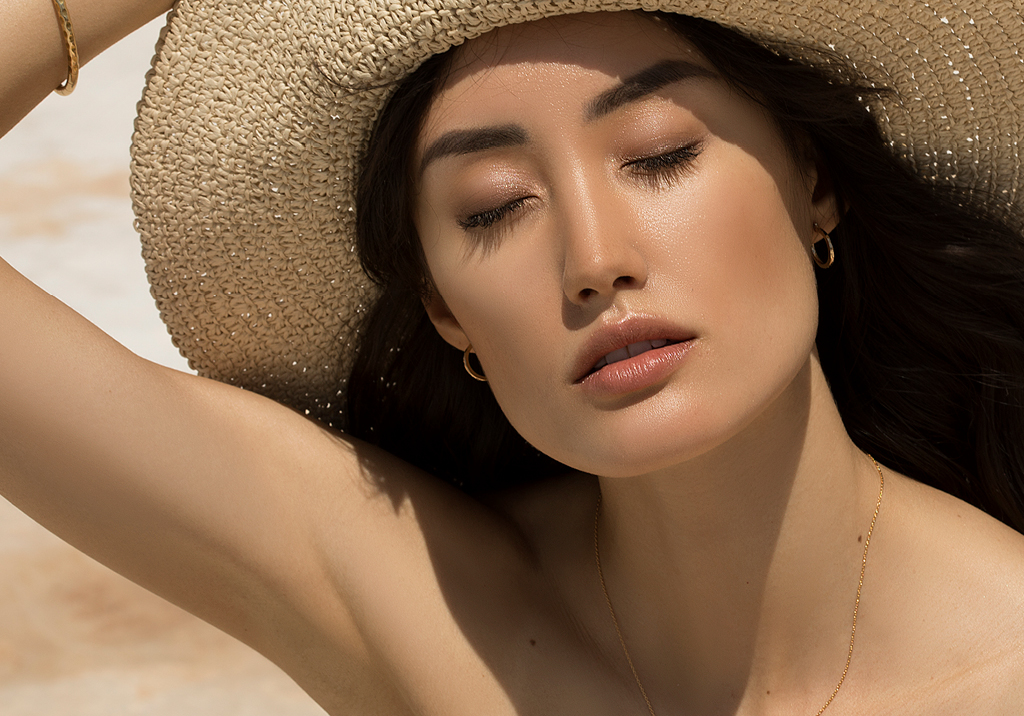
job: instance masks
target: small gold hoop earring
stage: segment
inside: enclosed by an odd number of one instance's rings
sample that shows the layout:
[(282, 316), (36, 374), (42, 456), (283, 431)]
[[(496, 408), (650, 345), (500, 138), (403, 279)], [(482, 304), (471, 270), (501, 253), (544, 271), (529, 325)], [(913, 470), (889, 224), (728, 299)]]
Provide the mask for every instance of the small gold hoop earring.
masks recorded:
[(469, 358), (472, 351), (472, 345), (469, 345), (465, 350), (463, 356), (463, 364), (466, 371), (473, 379), (482, 382), (487, 382), (487, 377), (481, 373), (476, 371), (472, 366)]
[[(822, 237), (813, 243), (811, 249), (811, 253), (814, 261), (817, 266), (823, 269), (827, 269), (833, 265), (835, 258), (834, 248), (831, 239), (830, 234), (824, 230), (816, 223), (813, 223), (813, 229), (821, 233)], [(827, 260), (821, 258), (816, 247), (823, 240), (825, 241), (828, 252)]]

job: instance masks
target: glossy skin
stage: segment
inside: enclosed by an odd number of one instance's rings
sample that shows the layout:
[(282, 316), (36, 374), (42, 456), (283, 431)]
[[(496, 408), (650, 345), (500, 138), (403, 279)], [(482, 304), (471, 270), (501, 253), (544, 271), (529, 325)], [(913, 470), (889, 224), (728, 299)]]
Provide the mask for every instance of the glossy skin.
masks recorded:
[[(502, 407), (526, 437), (582, 472), (477, 502), (386, 454), (335, 434), (259, 396), (142, 362), (0, 261), (0, 491), (65, 540), (270, 656), (332, 714), (579, 714), (607, 716), (646, 712), (612, 626), (594, 565), (594, 510), (600, 488), (602, 563), (620, 625), (658, 714), (814, 714), (833, 690), (844, 662), (864, 536), (879, 490), (878, 474), (847, 438), (813, 350), (816, 313), (811, 259), (812, 221), (831, 229), (835, 208), (812, 159), (787, 152), (757, 107), (708, 78), (685, 80), (584, 123), (589, 102), (653, 62), (681, 59), (708, 67), (659, 25), (622, 13), (560, 19), (493, 33), (465, 45), (455, 73), (430, 111), (419, 152), (448, 132), (486, 124), (519, 124), (530, 141), (496, 151), (440, 157), (427, 168), (417, 193), (417, 222), (438, 292), (426, 307), (442, 335), (460, 350), (472, 340)], [(1024, 538), (963, 503), (886, 470), (885, 496), (871, 548), (852, 669), (829, 714), (1019, 714), (1024, 703)], [(616, 343), (660, 337), (689, 341), (664, 347), (577, 382)], [(81, 1), (71, 8), (86, 29), (135, 12), (132, 3)], [(27, 3), (23, 22), (0, 23), (0, 66), (15, 66), (13, 27), (43, 20)], [(59, 76), (60, 53), (17, 66), (37, 84)], [(9, 125), (26, 99), (4, 85), (0, 116)], [(469, 232), (500, 216), (500, 233)]]
[[(808, 255), (816, 223), (830, 230), (838, 220), (826, 177), (820, 177), (813, 158), (787, 148), (758, 106), (730, 89), (707, 63), (667, 28), (633, 14), (562, 18), (499, 31), (468, 46), (426, 118), (414, 168), (443, 136), (498, 128), (517, 137), (489, 149), (448, 154), (427, 164), (418, 187), (416, 221), (437, 293), (427, 307), (441, 335), (458, 349), (472, 343), (505, 415), (527, 440), (574, 469), (602, 476), (606, 569), (630, 643), (648, 646), (633, 657), (648, 690), (661, 696), (661, 706), (699, 713), (814, 713), (834, 688), (849, 638), (850, 600), (863, 538), (879, 489), (878, 475), (845, 434), (814, 352), (817, 311), (813, 264)], [(597, 115), (593, 106), (639, 73), (668, 61), (691, 63), (698, 71)], [(580, 381), (599, 356), (636, 340), (685, 340), (607, 367)], [(588, 498), (581, 496), (575, 524), (576, 532), (585, 530)], [(889, 509), (902, 484), (890, 472)], [(846, 689), (865, 677), (855, 670)], [(861, 623), (878, 618), (866, 607)]]
[[(797, 165), (757, 106), (729, 89), (721, 79), (700, 76), (674, 83), (595, 119), (587, 118), (587, 103), (625, 78), (668, 59), (693, 63), (714, 73), (705, 60), (686, 48), (670, 30), (626, 17), (625, 25), (598, 20), (540, 23), (507, 47), (501, 33), (471, 49), (427, 117), (420, 150), (448, 131), (517, 124), (529, 139), (522, 145), (442, 158), (431, 163), (422, 177), (416, 216), (431, 275), (447, 309), (438, 320), (441, 333), (458, 348), (472, 342), (502, 409), (521, 434), (544, 452), (581, 471), (610, 476), (638, 475), (675, 465), (720, 444), (746, 426), (783, 392), (809, 360), (816, 329), (817, 311), (813, 265), (808, 259), (814, 221), (829, 229), (836, 223), (830, 195), (814, 198), (815, 166), (808, 159)], [(585, 346), (616, 326), (640, 318), (636, 336), (605, 345), (605, 353), (635, 340), (690, 337), (692, 345), (670, 376), (597, 390), (578, 381)], [(460, 222), (497, 208), (489, 226), (464, 229)]]

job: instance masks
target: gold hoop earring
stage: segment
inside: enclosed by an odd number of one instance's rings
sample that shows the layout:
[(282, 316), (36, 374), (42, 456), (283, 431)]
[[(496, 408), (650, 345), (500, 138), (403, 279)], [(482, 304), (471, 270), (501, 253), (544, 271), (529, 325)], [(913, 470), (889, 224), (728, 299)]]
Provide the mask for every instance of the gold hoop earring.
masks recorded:
[(466, 371), (473, 379), (482, 382), (487, 382), (487, 377), (483, 374), (475, 370), (471, 365), (469, 358), (472, 351), (472, 345), (469, 345), (465, 350), (463, 356), (463, 364)]
[[(813, 243), (811, 247), (812, 258), (817, 266), (823, 269), (827, 269), (833, 265), (835, 258), (834, 248), (831, 239), (830, 234), (824, 230), (816, 223), (813, 223), (813, 229), (821, 233), (822, 237)], [(828, 254), (827, 259), (821, 258), (816, 247), (823, 239), (826, 243)]]

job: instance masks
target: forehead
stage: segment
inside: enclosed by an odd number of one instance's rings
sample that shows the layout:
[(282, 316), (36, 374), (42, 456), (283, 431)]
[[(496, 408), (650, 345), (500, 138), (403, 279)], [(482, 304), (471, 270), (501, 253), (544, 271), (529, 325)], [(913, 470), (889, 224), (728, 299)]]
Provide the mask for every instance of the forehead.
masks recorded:
[(503, 27), (469, 41), (455, 51), (447, 80), (439, 95), (452, 94), (451, 90), (464, 91), (468, 85), (477, 85), (491, 79), (506, 82), (520, 73), (534, 74), (541, 69), (562, 73), (567, 77), (584, 73), (605, 75), (611, 78), (623, 78), (666, 58), (683, 59), (709, 68), (707, 61), (677, 32), (655, 17), (641, 12), (624, 11), (574, 14)]

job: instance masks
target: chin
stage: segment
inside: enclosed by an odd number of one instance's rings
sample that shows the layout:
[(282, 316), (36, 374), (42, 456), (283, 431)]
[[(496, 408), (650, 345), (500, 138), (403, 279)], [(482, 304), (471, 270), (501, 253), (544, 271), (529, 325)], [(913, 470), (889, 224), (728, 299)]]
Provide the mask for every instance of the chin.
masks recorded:
[(692, 383), (686, 389), (666, 390), (651, 398), (622, 409), (600, 413), (576, 425), (586, 425), (562, 436), (559, 446), (548, 442), (540, 449), (563, 463), (581, 471), (606, 477), (638, 477), (669, 469), (721, 449), (740, 449), (745, 435), (763, 447), (765, 440), (774, 441), (789, 433), (785, 425), (806, 421), (809, 397), (808, 382), (810, 371), (795, 368), (793, 378), (786, 373), (778, 378), (731, 386), (731, 390), (695, 390)]
[(672, 411), (657, 416), (637, 405), (627, 410), (604, 415), (590, 424), (586, 430), (578, 430), (556, 446), (549, 440), (535, 446), (561, 463), (579, 471), (604, 477), (623, 478), (644, 476), (679, 465), (709, 452), (729, 441), (754, 419), (756, 414), (734, 413), (730, 416), (708, 409)]

